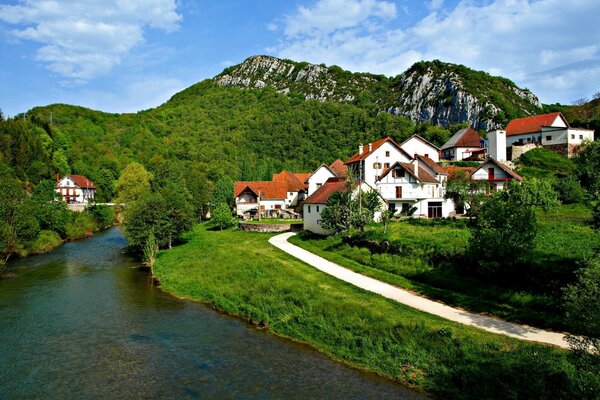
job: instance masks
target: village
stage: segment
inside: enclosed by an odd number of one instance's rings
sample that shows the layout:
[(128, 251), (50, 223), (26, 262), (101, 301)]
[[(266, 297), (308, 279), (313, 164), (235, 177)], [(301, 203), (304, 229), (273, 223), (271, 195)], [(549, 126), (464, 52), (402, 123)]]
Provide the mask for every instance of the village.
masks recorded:
[[(275, 218), (302, 218), (304, 229), (317, 234), (325, 235), (332, 233), (321, 226), (321, 214), (333, 192), (348, 190), (346, 181), (351, 178), (355, 183), (353, 197), (372, 190), (379, 195), (383, 207), (397, 216), (403, 215), (418, 218), (444, 218), (462, 216), (466, 211), (464, 205), (455, 205), (452, 199), (446, 197), (446, 185), (449, 177), (461, 171), (472, 180), (484, 183), (487, 193), (503, 189), (508, 181), (522, 182), (523, 178), (513, 170), (515, 160), (531, 149), (542, 147), (568, 157), (575, 156), (581, 143), (594, 140), (594, 131), (570, 127), (564, 116), (559, 112), (516, 119), (509, 122), (504, 130), (488, 131), (484, 140), (471, 126), (458, 131), (440, 148), (416, 134), (399, 144), (389, 136), (367, 144), (359, 144), (357, 153), (344, 162), (340, 158), (329, 165), (323, 164), (311, 173), (297, 173), (286, 171), (273, 175), (272, 181), (235, 181), (234, 193), (237, 216), (243, 219)], [(460, 166), (465, 162), (472, 162), (475, 166)], [(378, 211), (374, 219), (381, 217)]]

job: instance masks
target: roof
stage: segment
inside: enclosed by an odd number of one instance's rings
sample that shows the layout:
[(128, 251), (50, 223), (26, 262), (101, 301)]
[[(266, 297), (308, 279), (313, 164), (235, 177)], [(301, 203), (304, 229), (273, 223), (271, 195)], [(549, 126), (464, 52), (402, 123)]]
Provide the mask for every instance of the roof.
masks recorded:
[(343, 161), (339, 159), (335, 160), (330, 166), (329, 164), (329, 169), (334, 173), (340, 177), (345, 177), (347, 174), (348, 169), (347, 165), (345, 165)]
[(285, 199), (287, 196), (287, 192), (286, 183), (283, 181), (237, 181), (234, 185), (234, 197), (237, 197), (248, 188), (254, 192), (257, 196), (260, 195), (262, 199)]
[(272, 180), (275, 182), (284, 182), (286, 186), (286, 190), (289, 192), (297, 192), (306, 188), (305, 181), (310, 175), (310, 173), (293, 173), (285, 170), (280, 173), (274, 174)]
[(347, 190), (346, 181), (342, 179), (338, 178), (330, 178), (319, 188), (315, 192), (309, 196), (304, 200), (304, 204), (326, 204), (330, 196), (335, 192), (341, 191), (342, 192)]
[(490, 157), (485, 161), (477, 168), (471, 173), (471, 175), (475, 174), (478, 170), (482, 169), (488, 162), (490, 162), (494, 164), (503, 170), (512, 177), (516, 180), (520, 182), (523, 180), (523, 177), (518, 174), (510, 168), (494, 159)]
[(417, 134), (413, 134), (413, 135), (400, 144), (400, 148), (401, 147), (409, 141), (414, 138), (419, 140), (428, 145), (432, 147), (438, 151), (440, 150), (437, 146), (427, 140), (421, 136)]
[(418, 177), (415, 173), (414, 163), (410, 163), (396, 162), (391, 166), (383, 172), (379, 179), (381, 179), (385, 176), (391, 171), (398, 166), (402, 167), (405, 170), (418, 181), (424, 183), (430, 183), (439, 184), (440, 182), (423, 168), (419, 165), (418, 172)]
[(471, 167), (451, 166), (446, 166), (448, 167), (444, 167), (444, 169), (450, 177), (455, 174), (460, 172), (463, 171), (465, 172), (467, 176), (471, 176), (474, 171), (480, 167)]
[(418, 155), (419, 160), (423, 162), (437, 174), (442, 175), (447, 175), (447, 172), (438, 164), (432, 159), (426, 156)]
[(347, 160), (345, 164), (349, 164), (364, 160), (372, 153), (375, 151), (385, 143), (390, 142), (397, 147), (400, 152), (404, 153), (407, 158), (409, 159), (413, 158), (395, 142), (392, 138), (388, 136), (388, 137), (381, 139), (371, 143), (371, 151), (368, 150), (368, 145), (363, 147), (363, 154), (356, 153), (349, 159)]
[(96, 189), (96, 188), (95, 184), (86, 177), (82, 175), (66, 174), (61, 180), (65, 178), (65, 177), (69, 177), (75, 184), (81, 188)]
[(569, 126), (561, 111), (552, 113), (516, 119), (511, 120), (506, 127), (506, 135), (510, 136), (522, 134), (540, 132), (542, 127), (547, 127), (551, 125), (557, 117), (560, 117), (565, 123), (568, 128)]
[(458, 131), (442, 146), (442, 150), (459, 147), (479, 147), (481, 138), (477, 132), (469, 126), (468, 128), (462, 129)]

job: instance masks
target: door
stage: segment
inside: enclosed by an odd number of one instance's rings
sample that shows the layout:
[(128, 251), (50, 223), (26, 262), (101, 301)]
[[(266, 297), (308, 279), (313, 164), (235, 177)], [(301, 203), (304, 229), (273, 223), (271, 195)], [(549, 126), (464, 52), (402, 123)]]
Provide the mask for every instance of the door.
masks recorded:
[(492, 167), (493, 168), (488, 168), (488, 179), (489, 181), (493, 181), (495, 179), (494, 176), (494, 168)]
[(396, 198), (402, 198), (402, 186), (396, 186)]
[(440, 202), (428, 202), (428, 218), (441, 218), (442, 216), (442, 203)]

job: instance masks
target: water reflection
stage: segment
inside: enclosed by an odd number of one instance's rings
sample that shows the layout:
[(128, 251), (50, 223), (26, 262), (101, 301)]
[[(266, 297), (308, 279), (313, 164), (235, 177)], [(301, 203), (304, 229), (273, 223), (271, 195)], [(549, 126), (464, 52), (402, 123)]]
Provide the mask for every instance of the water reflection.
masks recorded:
[(239, 321), (219, 314), (199, 304), (175, 299), (153, 287), (136, 262), (123, 254), (124, 240), (116, 228), (89, 239), (68, 244), (49, 254), (20, 260), (9, 266), (17, 277), (0, 282), (0, 358), (3, 366), (0, 370), (0, 398), (285, 398), (421, 398), (416, 394), (390, 382), (343, 366), (330, 360), (312, 349), (266, 334)]

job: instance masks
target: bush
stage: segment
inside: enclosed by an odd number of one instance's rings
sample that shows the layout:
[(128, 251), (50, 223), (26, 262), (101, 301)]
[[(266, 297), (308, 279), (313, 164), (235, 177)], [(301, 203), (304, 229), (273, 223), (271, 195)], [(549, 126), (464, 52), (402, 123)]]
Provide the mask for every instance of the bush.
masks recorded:
[(113, 225), (115, 220), (115, 213), (113, 208), (109, 206), (105, 205), (93, 204), (86, 208), (85, 212), (91, 215), (96, 224), (97, 229), (104, 229)]
[(536, 148), (525, 153), (519, 158), (519, 162), (523, 165), (542, 169), (552, 171), (555, 175), (565, 177), (569, 176), (575, 172), (576, 167), (574, 162), (566, 157), (544, 148)]
[(61, 238), (57, 232), (49, 230), (43, 230), (39, 233), (38, 237), (29, 244), (29, 251), (34, 254), (39, 254), (44, 253), (53, 249), (59, 246), (62, 242)]
[(211, 219), (211, 223), (218, 227), (222, 230), (237, 225), (238, 221), (232, 214), (230, 207), (225, 203), (219, 203), (213, 211)]
[(66, 225), (65, 233), (68, 240), (75, 240), (91, 236), (96, 229), (96, 225), (94, 220), (92, 216), (85, 212), (80, 212), (82, 213), (77, 213), (74, 219)]
[(553, 185), (558, 195), (559, 200), (564, 204), (574, 204), (583, 203), (585, 196), (585, 192), (577, 178), (573, 176), (569, 176), (564, 178), (556, 180)]

